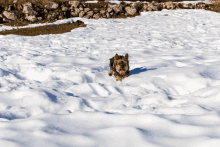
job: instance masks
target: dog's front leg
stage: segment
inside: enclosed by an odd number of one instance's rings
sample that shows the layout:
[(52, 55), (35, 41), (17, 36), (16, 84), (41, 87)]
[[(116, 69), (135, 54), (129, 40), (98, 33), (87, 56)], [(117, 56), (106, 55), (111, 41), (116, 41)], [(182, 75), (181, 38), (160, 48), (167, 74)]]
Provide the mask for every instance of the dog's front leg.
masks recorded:
[(114, 61), (114, 57), (110, 59), (110, 69), (109, 76), (112, 76), (113, 74), (113, 67)]

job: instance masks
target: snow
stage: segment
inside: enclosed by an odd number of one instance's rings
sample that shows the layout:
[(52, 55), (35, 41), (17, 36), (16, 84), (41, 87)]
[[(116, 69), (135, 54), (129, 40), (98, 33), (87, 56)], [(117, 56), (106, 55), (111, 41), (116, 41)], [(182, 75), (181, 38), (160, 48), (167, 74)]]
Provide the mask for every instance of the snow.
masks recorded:
[[(87, 27), (74, 29), (70, 32), (56, 35), (42, 35), (33, 37), (13, 35), (0, 36), (0, 146), (9, 147), (33, 147), (46, 146), (56, 147), (60, 146), (83, 147), (162, 147), (208, 147), (218, 147), (220, 143), (220, 64), (220, 44), (219, 40), (220, 34), (220, 17), (219, 13), (202, 10), (162, 10), (164, 11), (144, 12), (135, 18), (119, 19), (95, 19), (73, 18), (57, 21), (56, 24), (79, 20), (85, 21)], [(122, 81), (116, 81), (114, 77), (109, 77), (109, 59), (117, 53), (121, 55), (129, 54), (129, 58), (131, 75)], [(6, 27), (10, 30), (14, 27)], [(0, 29), (5, 30), (5, 26)]]

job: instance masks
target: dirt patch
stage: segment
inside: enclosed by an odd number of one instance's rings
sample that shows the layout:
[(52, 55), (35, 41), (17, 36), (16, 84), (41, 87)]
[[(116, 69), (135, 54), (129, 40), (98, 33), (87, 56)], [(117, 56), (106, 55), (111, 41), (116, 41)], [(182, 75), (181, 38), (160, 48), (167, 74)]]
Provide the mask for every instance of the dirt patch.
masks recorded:
[(45, 20), (40, 20), (40, 21), (32, 23), (33, 22), (25, 21), (24, 22), (18, 21), (11, 21), (7, 23), (3, 23), (4, 25), (9, 26), (19, 26), (17, 27), (22, 26), (26, 26), (30, 24), (34, 24), (47, 23), (52, 23), (56, 21), (54, 20), (49, 21)]
[(60, 34), (64, 33), (69, 32), (73, 29), (81, 27), (86, 27), (86, 26), (83, 22), (78, 20), (78, 21), (71, 23), (71, 22), (63, 24), (57, 25), (50, 25), (42, 26), (31, 28), (24, 28), (20, 29), (8, 30), (0, 32), (0, 35), (7, 35), (11, 34), (25, 36), (33, 36), (49, 34)]

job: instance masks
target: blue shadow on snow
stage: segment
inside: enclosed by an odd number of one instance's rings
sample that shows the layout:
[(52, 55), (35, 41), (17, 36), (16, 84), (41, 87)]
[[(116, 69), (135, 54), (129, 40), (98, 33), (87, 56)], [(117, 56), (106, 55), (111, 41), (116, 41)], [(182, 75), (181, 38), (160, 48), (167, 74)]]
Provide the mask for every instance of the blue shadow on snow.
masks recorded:
[(150, 70), (156, 70), (157, 68), (148, 69), (146, 68), (140, 67), (142, 68), (136, 68), (130, 71), (130, 75), (138, 74), (142, 72), (144, 72)]

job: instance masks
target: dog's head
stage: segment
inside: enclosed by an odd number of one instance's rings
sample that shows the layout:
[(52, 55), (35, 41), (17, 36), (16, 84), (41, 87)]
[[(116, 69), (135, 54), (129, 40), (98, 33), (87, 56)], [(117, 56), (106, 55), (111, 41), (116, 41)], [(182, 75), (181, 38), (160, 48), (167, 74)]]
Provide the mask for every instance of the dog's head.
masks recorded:
[(129, 62), (128, 61), (129, 55), (127, 54), (124, 56), (119, 56), (117, 53), (114, 58), (114, 62), (116, 70), (120, 75), (124, 75), (126, 72), (127, 71), (129, 70)]

